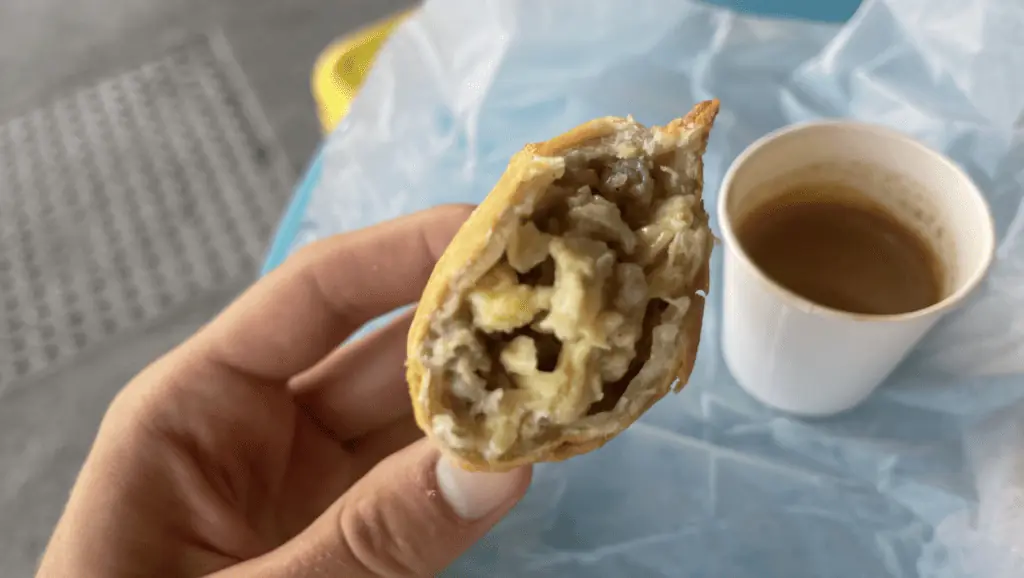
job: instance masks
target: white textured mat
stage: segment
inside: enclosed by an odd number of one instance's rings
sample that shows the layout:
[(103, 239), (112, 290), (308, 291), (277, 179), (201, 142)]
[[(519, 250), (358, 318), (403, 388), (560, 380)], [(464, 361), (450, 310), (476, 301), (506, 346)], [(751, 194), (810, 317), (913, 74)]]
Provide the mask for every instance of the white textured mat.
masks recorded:
[(265, 245), (294, 181), (283, 156), (257, 114), (249, 92), (222, 41), (201, 36), (179, 47), (161, 59), (102, 82), (0, 125), (0, 391), (53, 365), (68, 362), (85, 349), (168, 313), (197, 295), (255, 275)]

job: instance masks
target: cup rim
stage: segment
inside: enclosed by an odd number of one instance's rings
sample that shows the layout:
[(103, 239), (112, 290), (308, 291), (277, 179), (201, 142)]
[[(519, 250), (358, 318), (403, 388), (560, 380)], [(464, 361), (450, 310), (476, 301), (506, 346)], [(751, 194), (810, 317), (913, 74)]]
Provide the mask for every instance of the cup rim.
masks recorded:
[[(726, 246), (726, 250), (730, 251), (768, 287), (793, 304), (797, 309), (808, 313), (849, 320), (866, 321), (885, 323), (908, 321), (947, 311), (960, 303), (978, 287), (987, 275), (994, 260), (996, 247), (995, 226), (991, 210), (986, 199), (969, 174), (949, 157), (906, 134), (886, 126), (860, 121), (840, 119), (827, 119), (799, 122), (772, 131), (759, 138), (749, 145), (732, 161), (720, 185), (717, 206), (719, 228)], [(982, 260), (967, 279), (954, 291), (939, 301), (925, 308), (898, 314), (867, 314), (850, 312), (816, 303), (782, 286), (768, 276), (749, 256), (739, 243), (727, 210), (727, 201), (736, 175), (752, 156), (782, 137), (794, 133), (822, 127), (838, 128), (866, 133), (871, 136), (893, 139), (926, 153), (935, 163), (943, 165), (961, 180), (974, 204), (980, 205), (985, 223), (984, 255)]]

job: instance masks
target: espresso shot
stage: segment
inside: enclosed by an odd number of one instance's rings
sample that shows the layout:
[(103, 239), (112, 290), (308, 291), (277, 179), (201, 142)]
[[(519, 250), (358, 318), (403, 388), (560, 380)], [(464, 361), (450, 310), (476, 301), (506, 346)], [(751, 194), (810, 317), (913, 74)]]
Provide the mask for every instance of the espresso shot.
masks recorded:
[(789, 187), (778, 193), (767, 195), (768, 200), (750, 210), (740, 219), (736, 230), (739, 243), (756, 266), (773, 281), (792, 292), (821, 306), (850, 313), (869, 315), (897, 315), (924, 309), (944, 299), (943, 268), (935, 250), (919, 233), (853, 186), (835, 182), (808, 182)]

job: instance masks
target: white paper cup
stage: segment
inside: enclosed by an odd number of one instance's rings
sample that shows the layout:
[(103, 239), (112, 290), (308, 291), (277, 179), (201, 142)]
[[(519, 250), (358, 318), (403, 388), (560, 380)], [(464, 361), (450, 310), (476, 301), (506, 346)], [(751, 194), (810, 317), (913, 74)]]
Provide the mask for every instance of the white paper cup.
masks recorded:
[[(724, 358), (735, 379), (751, 396), (776, 409), (807, 416), (826, 416), (850, 409), (869, 397), (937, 320), (962, 303), (984, 278), (994, 256), (994, 226), (984, 197), (965, 173), (944, 156), (895, 131), (876, 126), (844, 121), (828, 121), (797, 125), (772, 133), (754, 143), (736, 159), (724, 178), (718, 204), (719, 225), (725, 244), (724, 290), (722, 343)], [(734, 228), (746, 213), (785, 189), (784, 181), (813, 181), (822, 176), (852, 184), (933, 243), (946, 273), (944, 299), (925, 309), (898, 315), (867, 315), (845, 312), (818, 305), (791, 292), (769, 279), (741, 248)]]

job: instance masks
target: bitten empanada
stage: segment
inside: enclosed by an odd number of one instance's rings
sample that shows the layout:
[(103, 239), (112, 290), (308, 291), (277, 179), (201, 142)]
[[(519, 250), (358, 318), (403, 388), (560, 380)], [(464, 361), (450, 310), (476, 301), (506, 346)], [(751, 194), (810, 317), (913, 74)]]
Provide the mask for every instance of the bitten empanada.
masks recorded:
[(596, 449), (630, 425), (675, 385), (678, 392), (689, 378), (698, 346), (713, 238), (702, 201), (703, 155), (719, 104), (715, 100), (700, 103), (686, 116), (651, 130), (629, 118), (601, 117), (543, 143), (529, 144), (512, 158), (504, 175), (458, 232), (433, 271), (417, 309), (408, 340), (407, 378), (418, 425), (449, 455), (469, 470), (501, 471), (529, 463), (559, 460)]

